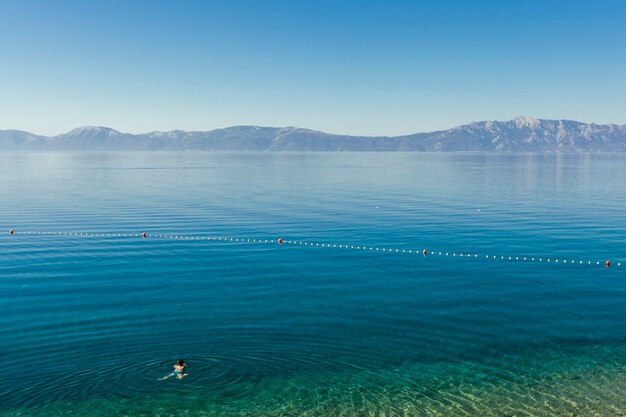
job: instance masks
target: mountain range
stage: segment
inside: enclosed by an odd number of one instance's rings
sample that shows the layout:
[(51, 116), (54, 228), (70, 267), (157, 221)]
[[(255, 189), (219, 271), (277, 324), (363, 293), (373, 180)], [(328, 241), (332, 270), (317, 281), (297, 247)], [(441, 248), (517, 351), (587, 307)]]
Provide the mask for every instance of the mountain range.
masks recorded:
[(400, 136), (378, 137), (338, 135), (294, 127), (279, 128), (251, 126), (238, 126), (208, 131), (186, 131), (178, 130), (140, 134), (130, 134), (103, 127), (83, 127), (55, 136), (42, 136), (19, 130), (0, 130), (0, 151), (148, 151), (178, 151), (182, 150), (225, 151), (506, 151), (529, 152), (626, 152), (626, 125), (599, 125), (566, 120), (549, 120), (524, 117), (518, 117), (508, 121), (486, 121), (470, 123), (446, 130)]

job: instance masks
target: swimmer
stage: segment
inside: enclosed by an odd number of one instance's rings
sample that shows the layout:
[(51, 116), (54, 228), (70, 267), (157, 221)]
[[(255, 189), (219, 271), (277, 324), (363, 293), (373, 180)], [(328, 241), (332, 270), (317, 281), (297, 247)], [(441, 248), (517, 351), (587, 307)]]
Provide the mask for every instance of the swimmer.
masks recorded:
[(184, 373), (184, 369), (188, 366), (184, 361), (183, 359), (179, 359), (176, 364), (173, 365), (174, 371), (170, 374), (160, 379), (163, 380), (170, 378), (169, 377), (175, 376), (178, 378), (177, 379), (181, 380), (189, 374)]

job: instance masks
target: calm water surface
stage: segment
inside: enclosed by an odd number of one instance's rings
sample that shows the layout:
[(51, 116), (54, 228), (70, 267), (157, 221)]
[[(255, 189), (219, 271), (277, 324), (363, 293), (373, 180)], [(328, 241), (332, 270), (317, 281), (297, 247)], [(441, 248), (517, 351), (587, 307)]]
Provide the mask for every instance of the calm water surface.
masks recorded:
[[(0, 414), (8, 416), (183, 416), (308, 415), (419, 416), (626, 415), (626, 268), (615, 265), (626, 258), (626, 155), (543, 155), (303, 153), (52, 153), (48, 154), (0, 154), (0, 230), (15, 230), (176, 234), (295, 240), (455, 252), (603, 261), (611, 258), (614, 267), (519, 262), (359, 251), (287, 245), (124, 238), (0, 235), (0, 356), (6, 369), (0, 381)], [(188, 360), (190, 377), (182, 381), (158, 381), (180, 356)]]

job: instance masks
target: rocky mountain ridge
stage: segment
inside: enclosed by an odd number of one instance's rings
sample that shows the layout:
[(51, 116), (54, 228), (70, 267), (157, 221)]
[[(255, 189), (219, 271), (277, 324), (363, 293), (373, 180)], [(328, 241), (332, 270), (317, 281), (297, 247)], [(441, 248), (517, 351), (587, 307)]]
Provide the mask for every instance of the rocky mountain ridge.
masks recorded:
[(518, 117), (508, 121), (483, 121), (462, 125), (448, 130), (389, 137), (377, 137), (338, 135), (294, 127), (279, 128), (251, 126), (238, 126), (208, 131), (188, 131), (178, 130), (140, 134), (123, 133), (106, 127), (81, 127), (60, 135), (48, 137), (17, 130), (0, 130), (0, 151), (138, 151), (142, 150), (163, 151), (197, 150), (210, 151), (508, 151), (531, 152), (626, 152), (626, 125), (598, 125), (566, 120), (549, 120), (524, 117)]

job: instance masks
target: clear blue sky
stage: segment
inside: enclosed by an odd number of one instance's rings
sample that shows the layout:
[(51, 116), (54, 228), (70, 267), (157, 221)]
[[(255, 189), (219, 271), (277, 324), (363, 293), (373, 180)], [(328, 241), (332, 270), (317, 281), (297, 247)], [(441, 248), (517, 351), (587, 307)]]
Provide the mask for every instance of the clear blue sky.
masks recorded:
[(626, 1), (377, 1), (100, 1), (0, 1), (0, 129), (16, 128), (42, 134), (57, 134), (82, 125), (100, 125), (134, 133), (167, 129), (204, 130), (242, 124), (306, 127), (335, 133), (389, 135), (442, 129), (477, 120), (501, 120), (523, 115), (547, 118), (563, 118), (600, 123), (626, 123)]

